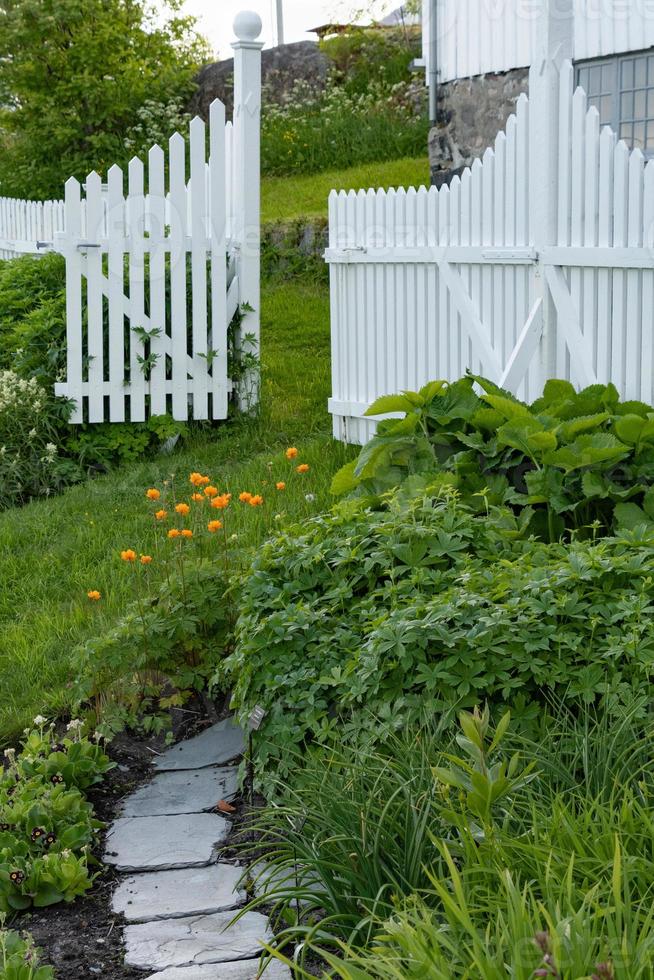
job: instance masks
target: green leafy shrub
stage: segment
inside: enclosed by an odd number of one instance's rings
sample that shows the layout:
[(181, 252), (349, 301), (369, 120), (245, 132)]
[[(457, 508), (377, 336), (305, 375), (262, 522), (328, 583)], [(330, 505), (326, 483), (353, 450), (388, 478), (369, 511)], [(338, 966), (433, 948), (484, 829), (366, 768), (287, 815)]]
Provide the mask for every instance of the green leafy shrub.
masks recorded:
[(451, 495), (441, 500), (432, 492), (412, 497), (408, 488), (390, 495), (382, 508), (373, 511), (355, 500), (302, 527), (292, 528), (262, 545), (242, 586), (235, 650), (218, 672), (219, 680), (233, 684), (233, 702), (243, 720), (258, 703), (268, 714), (256, 737), (257, 770), (290, 771), (288, 748), (338, 732), (344, 739), (364, 727), (375, 731), (380, 718), (400, 726), (415, 713), (475, 705), (481, 697), (512, 704), (518, 717), (533, 718), (538, 704), (553, 694), (587, 701), (650, 686), (654, 658), (654, 641), (650, 627), (654, 577), (654, 536), (649, 530), (596, 541), (574, 541), (567, 545), (538, 543), (527, 535), (528, 519), (501, 508), (478, 516)]
[(530, 740), (510, 730), (506, 715), (493, 731), (486, 713), (461, 714), (457, 736), (427, 720), (372, 749), (368, 741), (347, 747), (335, 736), (327, 748), (311, 755), (292, 778), (278, 783), (281, 805), (265, 808), (256, 825), (270, 847), (265, 870), (256, 869), (258, 897), (250, 907), (271, 906), (278, 926), (273, 945), (277, 952), (296, 943), (297, 976), (308, 977), (307, 957), (321, 956), (345, 980), (480, 977), (498, 980), (508, 974), (524, 980), (539, 976), (625, 980), (651, 976), (654, 920), (651, 909), (651, 882), (654, 869), (651, 796), (654, 780), (651, 752), (651, 716), (641, 721), (647, 698), (632, 700), (618, 719), (580, 706), (539, 716), (539, 733)]
[(416, 83), (400, 82), (390, 88), (379, 81), (370, 84), (365, 92), (353, 93), (331, 81), (323, 93), (318, 93), (299, 81), (283, 105), (268, 102), (263, 105), (261, 157), (262, 173), (269, 175), (287, 175), (301, 171), (306, 174), (347, 167), (362, 163), (419, 155), (424, 152), (429, 126), (424, 99), (424, 87), (420, 90)]
[(421, 37), (419, 29), (384, 30), (364, 28), (354, 28), (344, 33), (320, 41), (320, 48), (331, 63), (332, 75), (345, 90), (351, 94), (364, 93), (374, 84), (381, 84), (389, 88), (410, 78), (412, 60), (421, 55)]
[(35, 730), (27, 730), (20, 754), (11, 748), (5, 752), (8, 763), (0, 779), (0, 912), (45, 906), (62, 901), (71, 901), (91, 888), (92, 880), (88, 870), (89, 850), (101, 825), (94, 817), (91, 804), (86, 801), (81, 791), (98, 782), (113, 765), (102, 750), (81, 736), (81, 723), (75, 720), (69, 724), (69, 735), (58, 741), (53, 726), (46, 727), (45, 719), (38, 717)]
[[(528, 516), (531, 533), (553, 542), (572, 529), (578, 534), (609, 533), (619, 525), (632, 528), (642, 523), (654, 525), (654, 408), (637, 401), (620, 402), (614, 385), (595, 385), (578, 392), (568, 381), (548, 380), (542, 396), (529, 406), (482, 378), (470, 376), (455, 383), (433, 381), (419, 391), (381, 397), (366, 411), (368, 416), (400, 412), (404, 417), (383, 420), (356, 460), (344, 467), (334, 478), (333, 492), (373, 494), (397, 484), (412, 473), (447, 472), (467, 503), (481, 512), (490, 503), (506, 503)], [(479, 397), (472, 388), (475, 381), (485, 390)]]
[(3, 921), (0, 916), (0, 980), (54, 980), (54, 972), (52, 968), (41, 964), (40, 954), (28, 933), (20, 934), (12, 930), (3, 929)]

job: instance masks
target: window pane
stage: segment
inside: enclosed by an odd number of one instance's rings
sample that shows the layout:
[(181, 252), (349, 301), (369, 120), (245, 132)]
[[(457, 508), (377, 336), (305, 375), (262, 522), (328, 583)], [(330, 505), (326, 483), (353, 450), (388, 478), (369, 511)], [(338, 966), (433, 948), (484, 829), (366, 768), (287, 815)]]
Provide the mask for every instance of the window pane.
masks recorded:
[(643, 87), (647, 85), (647, 66), (645, 57), (640, 57), (635, 59), (635, 87)]
[(630, 120), (634, 118), (634, 98), (632, 93), (626, 93), (621, 95), (621, 101), (620, 112), (622, 120)]
[(654, 56), (649, 56), (647, 60), (648, 60), (648, 85), (654, 85)]
[[(600, 103), (598, 107), (599, 108), (601, 125), (613, 125), (613, 97), (609, 95), (602, 97), (599, 101)], [(654, 106), (654, 92), (652, 92), (653, 104)]]
[(589, 89), (588, 81), (589, 73), (589, 68), (579, 68), (577, 72), (577, 85), (580, 86), (588, 93)]
[(633, 88), (634, 78), (633, 61), (629, 59), (622, 62), (621, 69), (621, 82), (622, 88)]
[(637, 147), (644, 150), (645, 142), (645, 124), (642, 122), (636, 122), (633, 127), (633, 135), (632, 139), (634, 148)]
[[(602, 66), (602, 93), (612, 92), (615, 87), (615, 68), (614, 64), (606, 64)], [(654, 58), (652, 58), (653, 64), (654, 62)]]
[(629, 123), (622, 123), (620, 129), (619, 138), (625, 141), (630, 145), (632, 141), (633, 135), (633, 124)]
[(590, 69), (589, 88), (589, 94), (598, 94), (601, 90), (601, 68), (595, 66)]
[(646, 91), (637, 91), (634, 96), (634, 119), (641, 120), (646, 117)]
[(647, 124), (646, 137), (646, 141), (645, 150), (648, 155), (654, 155), (654, 124), (650, 122)]

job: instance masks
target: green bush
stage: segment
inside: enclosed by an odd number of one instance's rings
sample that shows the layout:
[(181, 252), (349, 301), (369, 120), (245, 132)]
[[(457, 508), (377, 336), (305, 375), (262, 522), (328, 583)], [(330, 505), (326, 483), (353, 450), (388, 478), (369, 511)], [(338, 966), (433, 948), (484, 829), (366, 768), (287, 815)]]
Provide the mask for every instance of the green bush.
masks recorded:
[(220, 680), (233, 683), (233, 702), (243, 720), (257, 703), (268, 712), (256, 739), (257, 770), (290, 771), (289, 748), (339, 732), (344, 739), (363, 728), (375, 730), (380, 718), (400, 726), (415, 713), (473, 705), (482, 697), (513, 704), (518, 717), (533, 718), (538, 704), (553, 694), (588, 701), (649, 686), (654, 659), (654, 639), (650, 627), (654, 565), (654, 535), (647, 529), (597, 541), (573, 541), (569, 545), (540, 543), (527, 536), (528, 520), (502, 508), (477, 516), (451, 496), (439, 500), (437, 489), (412, 498), (408, 490), (390, 495), (382, 508), (373, 511), (355, 500), (302, 527), (291, 528), (260, 547), (242, 587), (235, 651), (219, 671)]
[(365, 92), (353, 93), (331, 82), (323, 93), (318, 94), (298, 83), (284, 104), (265, 103), (262, 112), (262, 133), (261, 156), (262, 173), (266, 175), (285, 175), (301, 172), (306, 174), (352, 166), (358, 164), (424, 154), (429, 126), (424, 103), (424, 86), (421, 90), (409, 83), (401, 83), (389, 88), (378, 82), (371, 85)]
[[(654, 408), (637, 401), (621, 402), (613, 384), (591, 386), (578, 393), (569, 381), (548, 380), (541, 398), (528, 406), (485, 379), (471, 376), (452, 384), (435, 380), (419, 391), (381, 397), (367, 410), (367, 416), (401, 412), (404, 417), (380, 421), (375, 435), (362, 450), (358, 458), (338, 472), (331, 487), (335, 493), (374, 494), (396, 485), (412, 474), (441, 472), (459, 490), (467, 504), (482, 513), (490, 504), (509, 504), (527, 521), (531, 533), (552, 543), (571, 530), (578, 536), (593, 536), (623, 527), (632, 528), (644, 524), (654, 528)], [(479, 397), (472, 388), (476, 381), (484, 390)]]
[(653, 872), (651, 719), (639, 721), (648, 698), (638, 698), (616, 719), (580, 706), (539, 717), (539, 734), (530, 740), (511, 732), (507, 715), (492, 730), (487, 713), (461, 714), (457, 737), (428, 721), (389, 740), (375, 750), (366, 743), (343, 747), (336, 734), (327, 749), (313, 754), (289, 781), (280, 781), (281, 806), (266, 807), (255, 824), (268, 848), (265, 871), (255, 870), (258, 897), (251, 905), (269, 907), (278, 926), (273, 944), (276, 952), (294, 947), (298, 977), (315, 975), (305, 967), (319, 956), (333, 968), (328, 975), (353, 980), (446, 980), (475, 977), (497, 980), (508, 975), (524, 980), (539, 976), (625, 980), (650, 978), (654, 959), (654, 918), (650, 904)]
[(0, 917), (0, 980), (54, 980), (54, 972), (52, 968), (41, 964), (40, 954), (29, 934), (20, 934), (14, 931), (2, 928), (2, 921)]
[(365, 93), (372, 85), (379, 84), (389, 87), (407, 81), (410, 77), (410, 63), (421, 54), (421, 38), (419, 30), (411, 29), (394, 31), (362, 28), (355, 28), (347, 32), (320, 41), (320, 48), (332, 64), (332, 75), (345, 90), (352, 94)]
[(36, 729), (27, 731), (20, 754), (11, 748), (4, 753), (8, 763), (0, 779), (0, 912), (47, 906), (62, 901), (72, 901), (91, 887), (92, 879), (88, 872), (89, 850), (101, 825), (93, 816), (92, 805), (85, 800), (82, 791), (100, 780), (112, 765), (101, 749), (81, 737), (81, 723), (74, 721), (69, 724), (69, 736), (58, 739), (52, 725), (46, 728), (45, 719), (40, 717), (35, 720)]

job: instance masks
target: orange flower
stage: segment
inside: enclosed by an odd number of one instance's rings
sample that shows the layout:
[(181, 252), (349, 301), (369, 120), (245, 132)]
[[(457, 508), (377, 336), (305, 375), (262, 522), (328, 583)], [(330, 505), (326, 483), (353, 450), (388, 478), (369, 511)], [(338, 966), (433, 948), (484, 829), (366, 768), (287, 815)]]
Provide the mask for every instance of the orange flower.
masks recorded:
[(200, 493), (193, 493), (191, 497), (192, 500), (196, 502), (201, 502), (204, 500), (204, 496)]
[(88, 599), (92, 601), (97, 601), (101, 599), (101, 593), (97, 590), (91, 590), (87, 592)]
[(304, 473), (308, 472), (310, 468), (308, 464), (304, 463), (305, 464), (301, 464), (296, 467), (297, 472), (301, 474)]
[(177, 538), (180, 536), (180, 532), (177, 528), (173, 528), (168, 531), (168, 538), (172, 539)]
[(214, 485), (205, 486), (204, 493), (206, 497), (216, 497), (218, 494), (218, 490)]
[(184, 503), (180, 503), (175, 506), (175, 511), (179, 514), (185, 516), (189, 514), (190, 508), (188, 504)]
[(211, 500), (211, 507), (217, 509), (225, 509), (229, 505), (231, 498), (231, 494), (223, 494), (216, 497)]
[(207, 525), (209, 532), (214, 533), (220, 530), (223, 526), (221, 521), (217, 520), (210, 520)]
[(146, 492), (146, 497), (150, 500), (155, 501), (159, 500), (161, 495), (159, 490), (155, 488), (149, 488)]
[(261, 506), (264, 502), (264, 498), (260, 495), (254, 495), (248, 502), (252, 507)]
[(297, 457), (298, 453), (298, 449), (295, 447), (289, 447), (285, 453), (287, 459), (291, 460)]
[(193, 485), (197, 487), (202, 479), (202, 475), (198, 472), (192, 472), (189, 477), (189, 482)]
[(161, 509), (155, 513), (155, 518), (158, 520), (164, 520), (167, 516), (167, 511), (163, 509)]
[(207, 476), (200, 476), (198, 483), (198, 485), (205, 486), (209, 484), (211, 479)]
[(245, 492), (240, 493), (239, 498), (240, 501), (244, 503), (248, 503), (250, 502), (252, 498), (252, 494), (248, 493), (250, 492), (245, 491)]
[(188, 539), (193, 537), (193, 532), (191, 529), (185, 528), (181, 530), (181, 536)]
[(152, 561), (152, 556), (144, 554), (140, 556), (140, 560), (141, 564), (146, 565), (150, 564)]
[(135, 551), (131, 549), (121, 551), (120, 556), (122, 560), (127, 562), (131, 562), (135, 561), (136, 557)]
[(281, 481), (276, 483), (276, 488), (278, 491), (282, 491), (286, 489), (286, 483)]

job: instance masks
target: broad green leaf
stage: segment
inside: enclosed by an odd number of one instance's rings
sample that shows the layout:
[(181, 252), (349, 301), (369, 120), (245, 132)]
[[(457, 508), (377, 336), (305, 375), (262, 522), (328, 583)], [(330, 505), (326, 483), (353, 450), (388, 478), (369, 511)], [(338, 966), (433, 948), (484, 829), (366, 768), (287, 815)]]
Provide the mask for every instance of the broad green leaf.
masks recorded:
[(629, 455), (629, 449), (614, 436), (609, 433), (593, 433), (580, 436), (572, 443), (548, 453), (542, 458), (545, 463), (561, 469), (568, 473), (581, 468), (605, 464), (614, 464)]
[(614, 430), (618, 438), (623, 442), (632, 446), (636, 445), (640, 440), (646, 422), (641, 416), (634, 414), (628, 414), (618, 417), (614, 424)]
[(530, 412), (529, 408), (521, 402), (514, 400), (502, 395), (488, 394), (484, 394), (480, 397), (486, 402), (506, 419), (511, 420), (520, 417), (533, 417)]
[(638, 415), (646, 419), (652, 411), (652, 407), (647, 405), (646, 403), (634, 400), (628, 400), (620, 403), (615, 407), (614, 414), (621, 416), (631, 414)]
[(475, 427), (487, 431), (494, 432), (504, 423), (505, 418), (501, 413), (494, 409), (489, 407), (481, 407), (472, 417), (471, 422)]
[(561, 379), (551, 379), (546, 382), (543, 390), (543, 394), (539, 402), (541, 401), (547, 406), (577, 395), (574, 387), (570, 381)]
[(404, 413), (413, 411), (415, 406), (414, 402), (408, 398), (406, 394), (383, 395), (374, 401), (364, 413), (365, 416), (372, 416), (400, 412)]
[(343, 494), (348, 493), (355, 489), (359, 482), (355, 474), (357, 460), (352, 460), (346, 464), (337, 471), (332, 479), (330, 490), (333, 495), (339, 496)]
[(439, 397), (433, 399), (426, 411), (429, 419), (444, 427), (454, 420), (470, 421), (482, 403), (472, 389), (471, 383), (467, 379), (463, 379), (448, 386)]
[(435, 380), (428, 383), (420, 389), (419, 394), (422, 399), (424, 404), (428, 404), (436, 397), (442, 393), (447, 387), (447, 382), (443, 380)]
[(654, 520), (654, 487), (650, 487), (644, 495), (643, 498), (643, 508), (649, 519)]
[(589, 432), (598, 429), (611, 417), (609, 413), (604, 412), (588, 416), (583, 416), (560, 423), (555, 430), (560, 443), (564, 443), (569, 442), (582, 433)]
[(543, 453), (556, 448), (557, 444), (556, 436), (551, 432), (545, 431), (541, 422), (530, 415), (517, 417), (501, 426), (497, 432), (497, 439), (498, 445), (505, 445), (519, 450), (532, 459), (540, 459)]
[(641, 525), (654, 526), (643, 509), (637, 505), (631, 502), (629, 503), (620, 503), (616, 504), (614, 512), (616, 522), (618, 527), (624, 529), (632, 530)]

